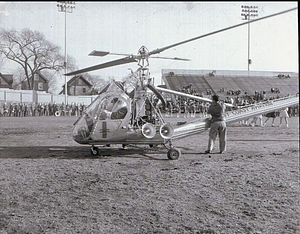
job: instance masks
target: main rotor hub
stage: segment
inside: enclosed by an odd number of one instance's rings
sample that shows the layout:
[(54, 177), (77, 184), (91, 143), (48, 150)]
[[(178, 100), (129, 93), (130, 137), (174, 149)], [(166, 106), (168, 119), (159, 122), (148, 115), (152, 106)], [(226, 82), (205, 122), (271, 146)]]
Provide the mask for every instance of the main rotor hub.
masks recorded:
[(142, 46), (138, 51), (138, 53), (140, 57), (138, 60), (138, 66), (142, 67), (140, 68), (144, 68), (148, 66), (149, 66), (149, 62), (148, 60), (149, 56), (149, 52), (147, 48), (144, 46)]
[(138, 51), (138, 53), (141, 57), (141, 59), (145, 59), (149, 57), (148, 54), (149, 56), (149, 50), (144, 46), (142, 46)]

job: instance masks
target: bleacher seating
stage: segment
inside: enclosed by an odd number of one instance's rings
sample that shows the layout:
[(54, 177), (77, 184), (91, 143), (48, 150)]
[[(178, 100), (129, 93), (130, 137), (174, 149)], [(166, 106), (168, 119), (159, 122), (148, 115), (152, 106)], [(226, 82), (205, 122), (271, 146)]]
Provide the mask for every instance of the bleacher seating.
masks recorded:
[[(236, 71), (220, 71), (200, 70), (190, 70), (168, 69), (163, 71), (163, 80), (168, 89), (178, 90), (192, 83), (192, 88), (198, 93), (206, 95), (208, 90), (221, 96), (228, 96), (226, 91), (235, 90), (235, 91), (240, 90), (242, 94), (246, 94), (253, 95), (256, 91), (260, 92), (265, 90), (267, 97), (279, 95), (279, 96), (294, 95), (299, 92), (299, 74), (290, 72), (288, 75), (280, 75), (280, 72)], [(271, 92), (271, 88), (276, 88), (281, 92), (279, 93)]]

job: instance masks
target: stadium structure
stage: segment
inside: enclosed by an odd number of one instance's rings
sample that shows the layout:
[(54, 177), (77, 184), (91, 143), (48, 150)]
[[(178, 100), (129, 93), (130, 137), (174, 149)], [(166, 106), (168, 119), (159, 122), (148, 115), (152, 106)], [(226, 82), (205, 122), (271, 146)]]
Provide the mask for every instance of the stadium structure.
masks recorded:
[(169, 89), (176, 90), (181, 90), (187, 87), (192, 88), (195, 92), (204, 96), (215, 94), (224, 97), (248, 94), (249, 95), (253, 95), (257, 92), (264, 92), (268, 98), (271, 97), (280, 97), (290, 95), (295, 95), (299, 93), (299, 73), (291, 72), (256, 71), (222, 70), (195, 70), (173, 69), (162, 69), (162, 78), (163, 86)]

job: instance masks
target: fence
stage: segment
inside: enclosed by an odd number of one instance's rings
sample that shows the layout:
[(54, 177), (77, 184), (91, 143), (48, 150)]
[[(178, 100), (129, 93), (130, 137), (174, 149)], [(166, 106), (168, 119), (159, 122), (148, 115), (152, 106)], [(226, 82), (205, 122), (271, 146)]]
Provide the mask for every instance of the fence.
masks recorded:
[[(20, 90), (4, 89), (0, 89), (0, 102), (5, 102), (9, 103), (14, 102), (21, 102), (25, 103), (29, 102), (36, 103), (54, 103), (61, 104), (65, 102), (65, 95), (57, 95), (39, 91), (27, 90)], [(89, 105), (97, 96), (98, 95), (94, 95), (90, 96), (67, 96), (67, 103), (69, 104), (73, 103)]]

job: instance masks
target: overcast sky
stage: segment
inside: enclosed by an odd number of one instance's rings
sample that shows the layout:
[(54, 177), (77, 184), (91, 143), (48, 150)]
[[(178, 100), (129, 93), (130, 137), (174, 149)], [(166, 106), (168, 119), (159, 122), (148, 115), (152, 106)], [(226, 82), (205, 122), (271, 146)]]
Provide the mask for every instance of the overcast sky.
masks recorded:
[[(165, 2), (76, 2), (74, 12), (67, 14), (67, 51), (70, 56), (74, 57), (80, 69), (120, 58), (121, 56), (92, 57), (87, 55), (94, 50), (99, 50), (117, 53), (136, 54), (139, 48), (144, 45), (150, 50), (163, 47), (233, 25), (243, 23), (241, 5), (258, 6), (258, 13), (260, 17), (293, 8), (298, 6), (297, 1), (273, 2)], [(191, 62), (150, 59), (150, 66), (151, 76), (160, 82), (162, 69), (200, 69), (217, 70), (247, 70), (248, 48), (248, 25), (240, 27), (179, 46), (162, 52), (159, 56), (170, 57), (178, 57), (191, 59)], [(253, 60), (249, 70), (258, 71), (282, 71), (299, 72), (298, 37), (298, 9), (291, 12), (251, 24), (250, 29), (250, 58)], [(20, 30), (26, 28), (43, 33), (47, 40), (61, 47), (61, 53), (64, 54), (65, 48), (65, 14), (58, 11), (57, 2), (44, 2), (0, 2), (0, 28)], [(136, 69), (137, 65), (133, 63), (91, 72), (92, 75), (99, 75), (104, 78), (113, 77), (118, 80), (130, 72), (128, 68)], [(13, 73), (15, 68), (8, 62), (2, 62), (1, 73)], [(63, 78), (60, 84), (64, 84)]]

